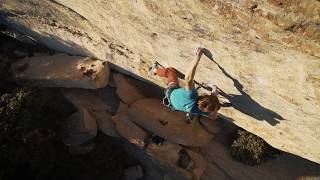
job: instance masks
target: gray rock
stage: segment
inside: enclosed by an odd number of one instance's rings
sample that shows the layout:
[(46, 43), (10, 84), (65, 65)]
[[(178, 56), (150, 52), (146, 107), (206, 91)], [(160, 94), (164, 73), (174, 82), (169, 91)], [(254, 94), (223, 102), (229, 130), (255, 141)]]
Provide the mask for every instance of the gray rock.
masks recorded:
[(70, 145), (69, 148), (69, 153), (72, 154), (78, 155), (79, 154), (85, 154), (91, 151), (95, 148), (95, 146), (94, 142), (90, 141), (84, 143), (83, 144), (77, 145)]
[(89, 110), (90, 111), (107, 111), (111, 110), (111, 107), (100, 100), (100, 98), (96, 96), (92, 90), (82, 89), (68, 88), (66, 88), (62, 90), (64, 97), (68, 100), (75, 106), (78, 108), (82, 108), (83, 107)]
[(92, 115), (96, 120), (98, 127), (99, 130), (105, 134), (109, 136), (115, 137), (119, 137), (119, 133), (117, 132), (116, 127), (112, 119), (112, 118), (111, 114), (105, 111), (94, 111), (89, 113), (93, 114)]
[(84, 143), (89, 140), (94, 138), (96, 136), (97, 132), (97, 126), (96, 121), (85, 108), (80, 108), (79, 111), (73, 114), (67, 119), (62, 123), (61, 130), (60, 130), (62, 141), (65, 145), (69, 146), (74, 145), (79, 145)]
[(135, 165), (137, 166), (134, 166), (124, 170), (124, 172), (126, 180), (136, 180), (142, 178), (144, 177), (142, 176), (144, 176), (142, 167), (139, 165)]

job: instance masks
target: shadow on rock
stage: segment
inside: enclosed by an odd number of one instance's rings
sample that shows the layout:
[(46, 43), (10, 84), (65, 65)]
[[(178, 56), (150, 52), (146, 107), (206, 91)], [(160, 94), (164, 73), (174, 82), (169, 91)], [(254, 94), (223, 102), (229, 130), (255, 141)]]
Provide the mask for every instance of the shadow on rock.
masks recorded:
[(204, 53), (210, 60), (216, 64), (225, 76), (232, 80), (235, 88), (239, 91), (240, 95), (238, 94), (228, 94), (222, 90), (220, 88), (220, 94), (231, 102), (233, 107), (238, 110), (245, 114), (246, 114), (258, 120), (263, 121), (263, 120), (267, 121), (270, 125), (274, 126), (280, 122), (280, 120), (285, 120), (282, 116), (275, 112), (271, 110), (264, 107), (256, 101), (248, 94), (243, 90), (243, 86), (238, 80), (234, 78), (221, 66), (214, 60), (212, 54), (209, 50), (205, 49)]

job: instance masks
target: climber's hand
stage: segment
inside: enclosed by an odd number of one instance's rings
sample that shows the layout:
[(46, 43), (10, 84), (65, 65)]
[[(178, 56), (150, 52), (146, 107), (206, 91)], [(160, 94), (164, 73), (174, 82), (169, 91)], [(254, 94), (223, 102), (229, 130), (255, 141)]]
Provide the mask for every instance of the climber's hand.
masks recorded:
[(204, 48), (200, 47), (198, 47), (196, 52), (196, 56), (199, 60), (203, 54), (204, 50)]
[(211, 94), (215, 95), (216, 96), (220, 93), (219, 88), (215, 85), (210, 86), (212, 87)]

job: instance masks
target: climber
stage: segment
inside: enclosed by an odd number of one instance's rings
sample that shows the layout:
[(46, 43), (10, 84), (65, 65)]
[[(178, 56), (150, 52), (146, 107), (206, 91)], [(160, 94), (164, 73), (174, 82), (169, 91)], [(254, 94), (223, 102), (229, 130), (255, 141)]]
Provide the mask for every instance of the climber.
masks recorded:
[(196, 56), (191, 65), (185, 77), (185, 88), (180, 87), (179, 85), (177, 71), (171, 67), (167, 68), (159, 67), (159, 64), (157, 62), (152, 65), (150, 72), (155, 75), (162, 77), (166, 77), (168, 79), (167, 84), (167, 88), (165, 92), (165, 98), (163, 99), (163, 103), (173, 110), (177, 110), (185, 112), (189, 115), (189, 120), (191, 120), (190, 115), (199, 115), (206, 116), (213, 120), (217, 119), (217, 112), (220, 108), (219, 101), (217, 97), (218, 92), (216, 86), (214, 86), (212, 91), (210, 95), (206, 94), (198, 96), (198, 92), (195, 88), (194, 78), (196, 69), (199, 62), (204, 51), (204, 48), (197, 48)]

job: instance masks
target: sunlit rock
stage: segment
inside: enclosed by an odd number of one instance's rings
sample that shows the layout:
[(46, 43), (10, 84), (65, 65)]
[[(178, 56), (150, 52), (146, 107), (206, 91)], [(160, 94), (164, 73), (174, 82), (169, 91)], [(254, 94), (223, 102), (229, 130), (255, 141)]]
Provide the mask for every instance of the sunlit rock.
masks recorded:
[(130, 108), (128, 114), (128, 118), (135, 123), (149, 131), (166, 139), (172, 142), (189, 146), (200, 146), (204, 145), (208, 143), (212, 137), (207, 131), (202, 128), (198, 121), (194, 121), (190, 124), (188, 123), (186, 118), (185, 113), (176, 111), (169, 110), (166, 106), (162, 105), (160, 100), (154, 99), (143, 99), (134, 103)]
[(110, 70), (107, 62), (105, 62), (86, 57), (75, 56), (71, 56), (60, 54), (59, 55), (47, 56), (34, 57), (28, 58), (23, 59), (17, 62), (12, 65), (12, 69), (14, 74), (14, 78), (18, 81), (27, 81), (33, 84), (42, 86), (47, 87), (61, 87), (70, 88), (75, 87), (80, 88), (93, 89), (105, 87), (108, 83)]
[(150, 135), (143, 129), (135, 124), (131, 121), (129, 119), (127, 116), (128, 109), (128, 105), (121, 103), (120, 102), (119, 108), (117, 113), (113, 118), (113, 120), (116, 126), (116, 128), (118, 132), (122, 137), (126, 138), (129, 142), (138, 146), (139, 147), (143, 148), (146, 144), (146, 142)]

